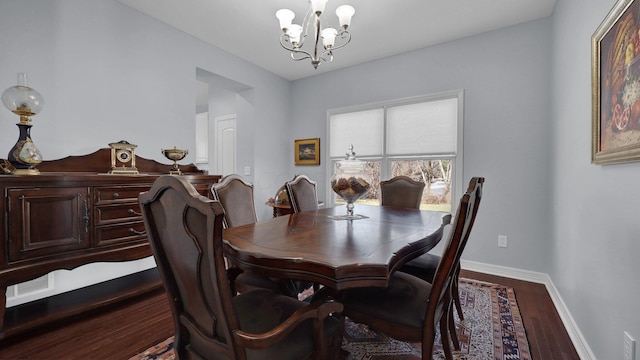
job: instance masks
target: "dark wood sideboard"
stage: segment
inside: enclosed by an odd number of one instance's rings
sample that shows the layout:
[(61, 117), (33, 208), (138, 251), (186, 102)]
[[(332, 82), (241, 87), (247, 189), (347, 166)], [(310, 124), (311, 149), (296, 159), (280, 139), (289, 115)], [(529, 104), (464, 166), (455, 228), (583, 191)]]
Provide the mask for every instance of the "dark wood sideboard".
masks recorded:
[[(34, 315), (32, 310), (6, 309), (6, 290), (8, 286), (37, 278), (57, 269), (72, 269), (93, 262), (114, 262), (140, 259), (151, 255), (138, 202), (138, 194), (148, 190), (156, 178), (169, 173), (171, 166), (136, 156), (136, 166), (140, 175), (109, 175), (111, 150), (105, 147), (91, 154), (43, 162), (38, 167), (41, 175), (0, 175), (0, 186), (4, 198), (0, 205), (0, 212), (3, 217), (0, 238), (0, 340), (49, 323), (107, 304), (162, 287), (158, 276), (126, 290), (112, 292), (91, 300), (76, 302), (70, 307), (62, 306), (53, 310), (49, 309)], [(180, 166), (182, 177), (187, 178), (202, 195), (210, 196), (210, 185), (221, 178), (217, 175), (208, 175), (192, 164)]]

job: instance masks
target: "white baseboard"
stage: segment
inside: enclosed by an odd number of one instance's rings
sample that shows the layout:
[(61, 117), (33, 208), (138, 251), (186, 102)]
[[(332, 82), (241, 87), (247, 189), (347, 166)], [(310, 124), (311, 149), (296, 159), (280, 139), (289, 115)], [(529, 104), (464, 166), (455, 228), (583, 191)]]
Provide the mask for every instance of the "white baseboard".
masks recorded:
[(466, 270), (474, 271), (499, 276), (537, 283), (544, 284), (564, 325), (581, 360), (596, 360), (596, 358), (574, 320), (570, 312), (548, 274), (513, 268), (470, 261), (461, 260), (461, 267)]

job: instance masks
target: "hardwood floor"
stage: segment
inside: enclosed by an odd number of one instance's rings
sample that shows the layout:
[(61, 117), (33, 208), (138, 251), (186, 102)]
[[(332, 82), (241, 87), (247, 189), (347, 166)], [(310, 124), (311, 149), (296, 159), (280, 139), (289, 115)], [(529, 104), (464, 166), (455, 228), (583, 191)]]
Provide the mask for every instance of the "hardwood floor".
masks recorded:
[(51, 326), (29, 332), (0, 344), (0, 359), (120, 359), (127, 359), (174, 334), (174, 328), (167, 297), (162, 289), (141, 297), (135, 298), (88, 313)]
[(576, 360), (580, 359), (544, 285), (518, 280), (462, 270), (460, 276), (504, 285), (514, 289), (516, 300), (518, 304), (529, 343), (532, 359), (539, 360)]
[[(172, 335), (174, 330), (167, 297), (161, 290), (150, 294), (61, 322), (53, 326), (39, 329), (0, 343), (0, 359), (128, 359)], [(462, 270), (462, 277), (502, 284), (514, 288), (530, 346), (532, 359), (541, 360), (580, 360), (544, 286), (523, 281)]]

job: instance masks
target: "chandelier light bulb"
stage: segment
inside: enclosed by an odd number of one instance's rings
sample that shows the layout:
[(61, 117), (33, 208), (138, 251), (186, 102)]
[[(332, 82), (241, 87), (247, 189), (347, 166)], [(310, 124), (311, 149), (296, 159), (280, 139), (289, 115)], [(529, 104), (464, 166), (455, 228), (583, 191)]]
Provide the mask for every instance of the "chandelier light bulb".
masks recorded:
[(276, 16), (278, 19), (280, 23), (280, 28), (285, 32), (290, 28), (292, 24), (292, 20), (293, 20), (295, 16), (294, 12), (288, 9), (281, 9), (276, 12)]
[(295, 46), (300, 43), (300, 37), (303, 30), (302, 26), (301, 26), (297, 24), (292, 24), (287, 31), (287, 35), (289, 36), (291, 41), (294, 45)]
[(325, 49), (328, 49), (334, 46), (335, 42), (335, 38), (337, 35), (337, 30), (333, 28), (326, 28), (322, 30), (322, 33), (323, 45)]
[(328, 0), (311, 0), (311, 4), (312, 10), (315, 14), (319, 16), (320, 14), (324, 12), (325, 6)]
[(347, 29), (350, 25), (352, 16), (355, 14), (355, 10), (352, 6), (348, 5), (342, 5), (336, 9), (336, 14), (339, 18), (339, 22), (341, 26), (345, 29)]

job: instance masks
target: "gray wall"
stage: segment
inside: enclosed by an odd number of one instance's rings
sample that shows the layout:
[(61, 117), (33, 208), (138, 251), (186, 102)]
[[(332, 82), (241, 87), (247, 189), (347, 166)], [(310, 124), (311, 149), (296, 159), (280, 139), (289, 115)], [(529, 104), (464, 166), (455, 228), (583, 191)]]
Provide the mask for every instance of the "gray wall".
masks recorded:
[(551, 116), (553, 154), (551, 168), (551, 195), (547, 210), (552, 214), (550, 246), (547, 250), (550, 264), (549, 273), (597, 358), (602, 359), (623, 359), (623, 333), (625, 329), (640, 340), (640, 312), (637, 307), (640, 291), (638, 254), (640, 254), (640, 222), (638, 218), (640, 163), (601, 166), (590, 164), (591, 144), (591, 36), (615, 4), (615, 0), (559, 0), (553, 18), (553, 33), (551, 87)]

